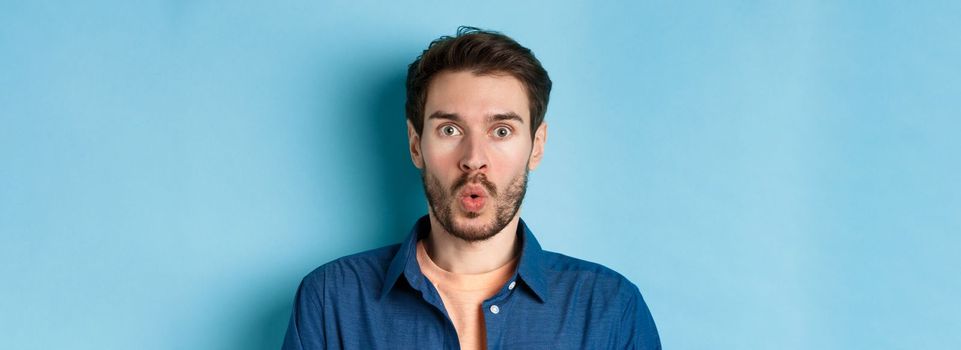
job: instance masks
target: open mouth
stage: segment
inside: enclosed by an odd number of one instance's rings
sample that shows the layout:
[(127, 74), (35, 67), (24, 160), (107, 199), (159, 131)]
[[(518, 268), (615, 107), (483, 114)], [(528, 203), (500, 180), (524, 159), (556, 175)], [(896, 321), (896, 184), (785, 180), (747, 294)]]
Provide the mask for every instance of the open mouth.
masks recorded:
[(487, 196), (485, 190), (479, 186), (469, 186), (460, 192), (460, 202), (461, 206), (465, 211), (472, 212), (477, 212), (483, 209), (484, 205), (485, 205)]

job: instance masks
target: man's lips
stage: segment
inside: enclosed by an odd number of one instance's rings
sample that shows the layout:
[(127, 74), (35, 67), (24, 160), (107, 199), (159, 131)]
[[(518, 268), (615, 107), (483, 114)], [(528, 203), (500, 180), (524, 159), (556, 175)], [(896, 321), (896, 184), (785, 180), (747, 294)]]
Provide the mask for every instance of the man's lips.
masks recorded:
[(484, 206), (485, 202), (485, 197), (474, 197), (466, 196), (461, 198), (460, 202), (463, 209), (470, 212), (477, 212), (481, 210)]
[(482, 186), (476, 185), (469, 185), (460, 191), (459, 195), (461, 206), (467, 211), (473, 212), (480, 211), (484, 206), (487, 196), (487, 192)]
[(465, 186), (459, 193), (459, 197), (487, 197), (487, 191), (483, 186), (472, 184)]

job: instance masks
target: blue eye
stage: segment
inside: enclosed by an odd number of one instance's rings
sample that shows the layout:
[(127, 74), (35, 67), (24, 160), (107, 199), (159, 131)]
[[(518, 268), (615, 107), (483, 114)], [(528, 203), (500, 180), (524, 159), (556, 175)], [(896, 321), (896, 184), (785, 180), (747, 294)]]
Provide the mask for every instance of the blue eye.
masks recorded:
[(499, 127), (494, 129), (494, 135), (499, 138), (504, 138), (510, 136), (512, 132), (510, 128), (504, 127)]

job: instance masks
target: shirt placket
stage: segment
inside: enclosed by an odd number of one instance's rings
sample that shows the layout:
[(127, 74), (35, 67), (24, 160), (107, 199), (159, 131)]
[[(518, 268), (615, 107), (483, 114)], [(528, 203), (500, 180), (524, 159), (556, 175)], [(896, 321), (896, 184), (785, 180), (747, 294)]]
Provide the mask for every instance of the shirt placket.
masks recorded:
[(456, 329), (447, 312), (439, 293), (429, 281), (426, 277), (419, 277), (419, 281), (417, 289), (421, 292), (422, 299), (435, 308), (435, 310), (444, 316), (445, 323), (444, 327), (445, 331), (444, 349), (460, 349), (459, 339), (456, 333)]
[(514, 315), (510, 307), (511, 298), (517, 285), (517, 275), (515, 274), (501, 289), (496, 295), (484, 301), (481, 305), (486, 329), (486, 338), (489, 349), (496, 349), (506, 330), (504, 326), (507, 317), (518, 317), (518, 315)]

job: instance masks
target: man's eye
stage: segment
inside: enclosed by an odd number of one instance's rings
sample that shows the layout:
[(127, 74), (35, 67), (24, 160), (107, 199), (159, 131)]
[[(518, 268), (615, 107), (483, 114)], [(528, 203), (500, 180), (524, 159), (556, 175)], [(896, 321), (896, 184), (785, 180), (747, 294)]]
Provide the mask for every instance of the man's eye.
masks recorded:
[(494, 130), (494, 135), (499, 138), (504, 138), (510, 136), (512, 132), (510, 128), (504, 127), (499, 127), (495, 129)]
[(460, 134), (460, 131), (455, 127), (451, 125), (446, 125), (441, 128), (441, 131), (443, 135), (448, 136), (455, 136)]

